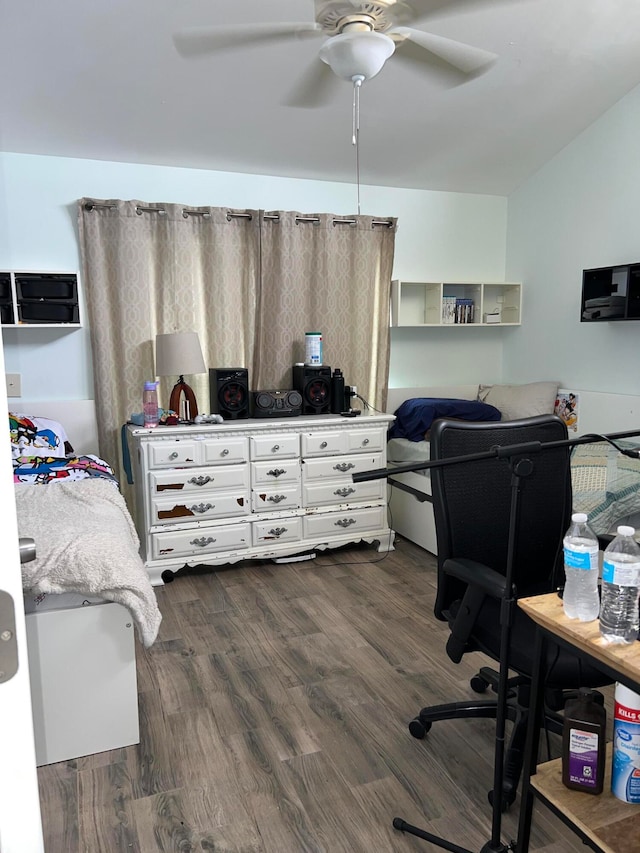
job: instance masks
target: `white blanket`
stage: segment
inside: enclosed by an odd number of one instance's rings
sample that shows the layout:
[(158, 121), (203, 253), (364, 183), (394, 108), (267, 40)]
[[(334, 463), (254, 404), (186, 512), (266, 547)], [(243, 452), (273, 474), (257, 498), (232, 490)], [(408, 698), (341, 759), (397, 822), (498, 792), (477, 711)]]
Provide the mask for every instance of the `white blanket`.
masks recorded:
[(17, 484), (15, 488), (19, 535), (35, 539), (36, 559), (22, 565), (23, 588), (38, 593), (54, 593), (75, 592), (94, 595), (122, 604), (131, 612), (141, 640), (147, 648), (156, 638), (161, 619), (154, 591), (138, 552), (139, 539), (123, 498), (114, 484), (96, 477), (74, 482), (57, 482), (46, 485), (31, 485)]

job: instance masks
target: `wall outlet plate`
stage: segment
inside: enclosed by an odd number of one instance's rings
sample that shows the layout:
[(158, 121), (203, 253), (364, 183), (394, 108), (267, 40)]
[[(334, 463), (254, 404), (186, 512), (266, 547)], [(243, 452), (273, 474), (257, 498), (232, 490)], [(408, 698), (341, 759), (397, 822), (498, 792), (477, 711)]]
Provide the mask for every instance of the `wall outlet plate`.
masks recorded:
[(7, 397), (21, 397), (21, 374), (12, 374), (8, 373), (5, 374), (6, 380)]

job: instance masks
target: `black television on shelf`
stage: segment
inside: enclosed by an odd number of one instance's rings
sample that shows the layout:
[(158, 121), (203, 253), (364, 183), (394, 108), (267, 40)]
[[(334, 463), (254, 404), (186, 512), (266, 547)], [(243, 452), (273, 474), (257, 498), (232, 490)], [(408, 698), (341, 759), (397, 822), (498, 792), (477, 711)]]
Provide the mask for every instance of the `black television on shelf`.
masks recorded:
[(583, 270), (582, 285), (581, 322), (594, 322), (628, 320), (640, 320), (640, 262), (632, 264), (624, 264)]

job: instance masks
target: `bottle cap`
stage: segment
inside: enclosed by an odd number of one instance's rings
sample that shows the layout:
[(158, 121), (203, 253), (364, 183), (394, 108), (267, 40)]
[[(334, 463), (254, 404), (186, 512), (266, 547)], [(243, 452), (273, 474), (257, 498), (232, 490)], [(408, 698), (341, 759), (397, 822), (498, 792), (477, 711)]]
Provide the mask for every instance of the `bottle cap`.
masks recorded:
[(155, 381), (145, 381), (144, 386), (144, 390), (156, 390), (158, 383)]
[(625, 536), (634, 536), (636, 530), (632, 526), (622, 525), (617, 527), (617, 534)]
[(586, 523), (588, 517), (586, 513), (579, 512), (572, 514), (571, 518), (572, 522), (579, 523)]

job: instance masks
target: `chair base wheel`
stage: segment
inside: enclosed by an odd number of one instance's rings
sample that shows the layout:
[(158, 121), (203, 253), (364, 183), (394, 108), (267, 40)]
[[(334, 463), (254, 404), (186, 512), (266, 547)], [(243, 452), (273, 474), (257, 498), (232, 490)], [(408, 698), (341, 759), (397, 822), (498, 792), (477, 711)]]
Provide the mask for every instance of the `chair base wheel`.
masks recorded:
[(470, 678), (470, 686), (475, 693), (481, 694), (485, 693), (489, 685), (489, 683), (482, 677), (477, 675)]
[(423, 739), (428, 731), (429, 731), (432, 725), (430, 721), (425, 723), (418, 717), (409, 723), (409, 731), (412, 736), (417, 739)]
[[(504, 792), (502, 797), (501, 808), (501, 812), (503, 813), (507, 812), (515, 800), (515, 792)], [(494, 791), (493, 790), (488, 793), (488, 801), (493, 808)]]

